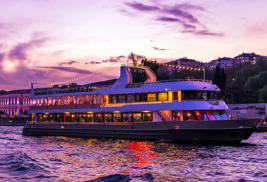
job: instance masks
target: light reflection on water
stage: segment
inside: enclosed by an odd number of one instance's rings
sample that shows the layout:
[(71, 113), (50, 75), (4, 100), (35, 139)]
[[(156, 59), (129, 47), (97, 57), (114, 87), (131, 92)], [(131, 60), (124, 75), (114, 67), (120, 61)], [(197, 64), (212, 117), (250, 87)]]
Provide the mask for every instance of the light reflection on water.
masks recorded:
[[(0, 127), (0, 181), (87, 181), (100, 178), (103, 181), (118, 181), (118, 179), (137, 181), (230, 181), (241, 179), (248, 180), (263, 181), (267, 179), (267, 134), (261, 133), (254, 133), (250, 139), (239, 145), (229, 146), (215, 146), (166, 143), (162, 142), (101, 139), (88, 139), (64, 137), (27, 137), (21, 136), (22, 127)], [(119, 174), (114, 178), (114, 174)]]

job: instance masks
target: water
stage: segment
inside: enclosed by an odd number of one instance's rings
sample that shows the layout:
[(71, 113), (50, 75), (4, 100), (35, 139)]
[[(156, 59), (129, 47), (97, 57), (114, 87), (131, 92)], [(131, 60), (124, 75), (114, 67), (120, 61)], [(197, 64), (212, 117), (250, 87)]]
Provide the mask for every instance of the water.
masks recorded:
[(26, 137), (21, 135), (22, 131), (22, 127), (6, 127), (2, 126), (0, 129), (0, 181), (66, 181), (141, 181), (267, 181), (267, 133), (254, 133), (249, 140), (245, 141), (238, 145), (226, 146), (216, 146), (185, 144), (177, 144), (160, 142), (142, 141), (118, 140), (88, 139), (64, 137)]

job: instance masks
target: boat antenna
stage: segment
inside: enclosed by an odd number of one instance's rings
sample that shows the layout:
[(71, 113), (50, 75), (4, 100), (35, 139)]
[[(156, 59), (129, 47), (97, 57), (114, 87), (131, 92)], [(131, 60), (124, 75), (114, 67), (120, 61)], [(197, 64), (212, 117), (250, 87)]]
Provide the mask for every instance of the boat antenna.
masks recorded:
[(134, 66), (134, 67), (138, 68), (138, 66), (139, 68), (138, 63), (133, 53), (131, 53), (132, 58)]

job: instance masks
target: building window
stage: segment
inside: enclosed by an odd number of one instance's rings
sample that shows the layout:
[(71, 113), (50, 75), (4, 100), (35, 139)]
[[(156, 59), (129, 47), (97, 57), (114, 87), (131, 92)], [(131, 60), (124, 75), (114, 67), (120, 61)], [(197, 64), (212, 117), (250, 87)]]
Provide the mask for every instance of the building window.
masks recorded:
[[(163, 93), (158, 93), (158, 101), (167, 101), (168, 97), (167, 99), (167, 92), (161, 92)], [(177, 99), (178, 99), (178, 98), (177, 97)]]
[(180, 113), (181, 115), (180, 111), (173, 111), (173, 121), (180, 121), (180, 115), (181, 117)]
[(90, 122), (94, 122), (94, 114), (87, 114), (87, 121)]
[(134, 94), (131, 94), (127, 95), (127, 102), (135, 102), (135, 95)]
[(147, 113), (143, 113), (143, 121), (146, 122), (152, 122), (153, 120), (153, 113), (151, 112)]
[(86, 114), (79, 114), (79, 122), (86, 122), (87, 116)]
[(105, 113), (104, 116), (104, 122), (112, 122), (112, 113)]
[(121, 122), (121, 113), (114, 113), (113, 116), (113, 121), (116, 122)]
[(152, 101), (156, 101), (156, 93), (148, 93), (147, 96), (147, 101), (151, 102)]
[(130, 122), (133, 120), (131, 118), (132, 114), (130, 113), (123, 113), (123, 122)]
[(141, 122), (142, 120), (142, 114), (140, 113), (133, 113), (133, 122)]
[(103, 114), (101, 113), (96, 113), (95, 116), (95, 121), (98, 122), (103, 122)]

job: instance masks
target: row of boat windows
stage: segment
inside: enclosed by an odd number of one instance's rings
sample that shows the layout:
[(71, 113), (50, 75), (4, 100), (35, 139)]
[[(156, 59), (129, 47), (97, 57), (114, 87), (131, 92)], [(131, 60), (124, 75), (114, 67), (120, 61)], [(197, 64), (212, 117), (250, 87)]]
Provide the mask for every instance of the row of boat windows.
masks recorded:
[[(127, 94), (105, 95), (89, 95), (67, 96), (62, 96), (43, 98), (38, 98), (30, 99), (30, 106), (37, 106), (58, 105), (62, 105), (85, 104), (91, 104), (112, 103), (122, 103), (143, 102), (147, 102), (145, 101), (151, 102), (156, 101), (179, 100), (184, 100), (205, 99), (203, 100), (210, 99), (219, 99), (219, 96), (214, 92), (191, 91), (175, 91), (170, 93), (166, 92), (150, 93)], [(171, 97), (173, 98), (168, 98)]]
[[(183, 121), (191, 121), (200, 120), (204, 121), (211, 120), (228, 120), (228, 117), (225, 111), (183, 111)], [(172, 118), (173, 116), (173, 121), (181, 121), (181, 112), (179, 111), (173, 111)]]
[(55, 114), (37, 114), (37, 121), (40, 122), (152, 122), (153, 120), (153, 114), (152, 112), (149, 112), (145, 113), (85, 113), (77, 114), (73, 113)]

